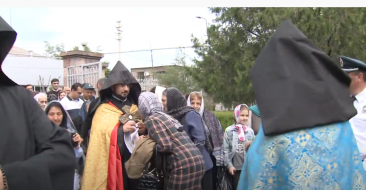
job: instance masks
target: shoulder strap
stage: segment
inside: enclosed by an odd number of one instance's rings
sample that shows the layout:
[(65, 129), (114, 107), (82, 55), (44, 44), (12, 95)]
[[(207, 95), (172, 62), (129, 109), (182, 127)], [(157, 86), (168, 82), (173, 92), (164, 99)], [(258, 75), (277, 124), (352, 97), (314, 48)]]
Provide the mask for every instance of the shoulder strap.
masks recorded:
[(156, 167), (157, 177), (159, 178), (163, 178), (164, 173), (163, 172), (163, 166), (162, 157), (160, 153), (158, 151), (158, 145), (156, 142), (155, 149), (155, 155)]

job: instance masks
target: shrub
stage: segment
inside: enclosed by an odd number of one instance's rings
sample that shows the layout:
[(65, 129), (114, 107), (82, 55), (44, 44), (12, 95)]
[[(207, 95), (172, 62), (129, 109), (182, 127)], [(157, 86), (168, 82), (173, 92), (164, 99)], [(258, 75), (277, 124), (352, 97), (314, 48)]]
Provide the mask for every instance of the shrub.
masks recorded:
[(234, 124), (234, 112), (232, 111), (216, 111), (214, 112), (213, 112), (216, 116), (218, 120), (219, 120), (224, 131), (225, 131), (226, 128)]

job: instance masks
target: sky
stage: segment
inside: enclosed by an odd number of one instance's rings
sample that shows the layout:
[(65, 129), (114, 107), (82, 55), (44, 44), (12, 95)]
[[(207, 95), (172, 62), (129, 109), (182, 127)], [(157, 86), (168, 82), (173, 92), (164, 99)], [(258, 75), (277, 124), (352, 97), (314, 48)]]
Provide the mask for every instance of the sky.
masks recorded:
[[(71, 50), (75, 45), (82, 49), (81, 42), (87, 42), (88, 46), (94, 51), (99, 45), (103, 53), (106, 53), (101, 61), (106, 61), (110, 62), (109, 68), (112, 68), (118, 60), (118, 54), (107, 54), (109, 53), (118, 52), (116, 21), (121, 20), (122, 32), (121, 51), (145, 50), (161, 48), (183, 47), (192, 46), (191, 35), (203, 40), (207, 39), (206, 30), (206, 24), (205, 20), (196, 18), (197, 15), (207, 19), (208, 25), (213, 23), (215, 15), (211, 13), (207, 7), (185, 8), (82, 8), (32, 8), (0, 7), (0, 15), (16, 30), (18, 34), (15, 46), (40, 54), (45, 55), (45, 45), (44, 41), (48, 41), (52, 45), (64, 43), (66, 50)], [(148, 67), (152, 66), (150, 50), (143, 52), (139, 52), (125, 53), (121, 54), (121, 61), (125, 64), (127, 68)], [(178, 50), (157, 50), (152, 52), (154, 66), (166, 65), (173, 64)], [(192, 60), (196, 55), (192, 48), (185, 48), (184, 51), (188, 56), (186, 60), (188, 64), (192, 64)]]

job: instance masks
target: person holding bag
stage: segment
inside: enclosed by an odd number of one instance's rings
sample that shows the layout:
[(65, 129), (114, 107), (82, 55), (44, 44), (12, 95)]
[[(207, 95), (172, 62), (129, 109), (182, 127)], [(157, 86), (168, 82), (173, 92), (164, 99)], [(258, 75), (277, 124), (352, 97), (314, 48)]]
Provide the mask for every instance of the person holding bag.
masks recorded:
[(195, 145), (190, 139), (186, 132), (182, 130), (182, 125), (176, 120), (163, 112), (163, 107), (162, 105), (154, 94), (150, 92), (142, 92), (138, 101), (139, 103), (138, 107), (148, 131), (149, 135), (147, 135), (157, 143), (157, 153), (165, 153), (166, 165), (166, 172), (163, 174), (167, 174), (169, 178), (165, 189), (170, 190), (201, 190), (201, 180), (205, 172), (203, 160), (201, 153)]

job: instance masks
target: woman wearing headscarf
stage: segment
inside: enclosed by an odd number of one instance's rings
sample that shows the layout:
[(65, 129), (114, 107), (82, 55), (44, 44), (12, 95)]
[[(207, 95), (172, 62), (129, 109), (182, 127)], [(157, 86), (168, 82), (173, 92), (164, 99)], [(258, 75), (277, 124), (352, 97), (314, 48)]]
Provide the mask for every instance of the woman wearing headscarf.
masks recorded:
[(255, 138), (254, 131), (248, 126), (249, 114), (249, 107), (245, 104), (241, 104), (236, 106), (234, 110), (234, 115), (235, 121), (234, 125), (227, 127), (225, 131), (223, 144), (225, 165), (230, 174), (233, 176), (233, 186), (235, 190), (237, 187), (242, 167), (245, 161), (245, 157), (247, 150), (252, 142)]
[(163, 93), (166, 88), (160, 86), (156, 86), (155, 92), (154, 92), (157, 97), (159, 102), (162, 102), (162, 99), (161, 101)]
[(84, 163), (85, 160), (82, 148), (80, 146), (82, 139), (78, 133), (69, 115), (66, 111), (58, 101), (54, 100), (49, 103), (45, 109), (45, 112), (49, 119), (57, 125), (69, 131), (72, 136), (72, 145), (74, 146), (74, 150), (76, 159), (76, 168), (74, 178), (74, 190), (78, 190), (80, 187), (80, 179), (83, 171)]
[(168, 190), (201, 190), (201, 180), (204, 174), (204, 168), (202, 156), (198, 149), (190, 139), (186, 132), (182, 131), (182, 125), (176, 120), (163, 112), (163, 107), (154, 94), (150, 92), (142, 92), (138, 100), (139, 104), (138, 107), (146, 125), (150, 138), (154, 139), (158, 145), (158, 151), (166, 154), (167, 164), (167, 169), (169, 173), (169, 181), (167, 187)]
[(208, 140), (205, 145), (207, 150), (213, 150), (209, 152), (211, 156), (213, 164), (215, 162), (213, 169), (213, 184), (215, 190), (216, 174), (217, 167), (223, 166), (224, 161), (223, 148), (223, 138), (224, 134), (220, 123), (218, 119), (216, 118), (215, 114), (205, 109), (204, 101), (203, 96), (201, 92), (193, 92), (188, 95), (187, 102), (187, 106), (193, 107), (200, 115), (203, 119), (204, 128), (206, 137)]
[[(194, 108), (187, 106), (187, 102), (185, 98), (181, 92), (177, 88), (171, 87), (166, 89), (163, 93), (162, 99), (165, 104), (165, 109), (169, 115), (170, 115), (180, 122), (183, 126), (184, 131), (185, 131), (193, 142), (198, 147), (202, 154), (204, 161), (205, 168), (206, 172), (202, 180), (202, 190), (212, 190), (213, 188), (212, 173), (213, 163), (209, 153), (212, 149), (211, 143), (209, 142), (209, 138), (206, 138), (207, 131), (207, 127), (204, 127), (204, 123), (202, 117), (196, 112)], [(210, 148), (208, 150), (205, 145)]]
[(349, 94), (350, 79), (331, 58), (317, 47), (297, 28), (289, 21), (283, 21), (259, 54), (251, 71), (250, 76), (261, 116), (262, 124), (255, 141), (251, 144), (246, 157), (251, 157), (244, 163), (240, 177), (238, 190), (246, 190), (259, 189), (263, 190), (274, 189), (366, 189), (366, 175), (362, 165), (356, 141), (349, 121), (357, 112), (353, 105), (353, 100)]
[(150, 92), (155, 94), (155, 95), (158, 99), (158, 101), (162, 103), (162, 98), (163, 92), (164, 92), (166, 88), (161, 86), (157, 86), (153, 87), (150, 91)]

